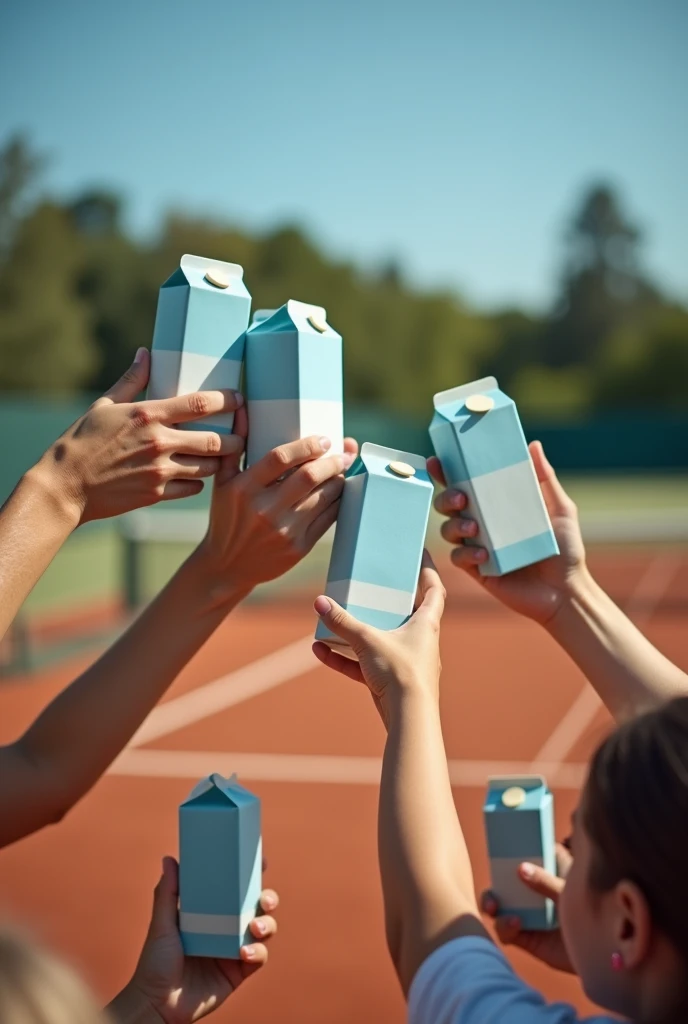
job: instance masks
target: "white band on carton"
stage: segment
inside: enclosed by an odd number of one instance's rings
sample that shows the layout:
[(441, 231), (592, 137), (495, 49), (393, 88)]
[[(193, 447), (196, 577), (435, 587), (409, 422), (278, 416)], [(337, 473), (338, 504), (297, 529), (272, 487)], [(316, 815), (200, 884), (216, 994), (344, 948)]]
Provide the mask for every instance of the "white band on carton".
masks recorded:
[(255, 911), (246, 912), (240, 915), (232, 915), (193, 913), (181, 911), (179, 915), (179, 927), (182, 932), (198, 934), (228, 936), (242, 936), (246, 931), (256, 915)]
[(401, 615), (408, 615), (413, 606), (414, 593), (354, 580), (339, 580), (328, 582), (325, 593), (340, 604), (352, 605), (367, 609)]

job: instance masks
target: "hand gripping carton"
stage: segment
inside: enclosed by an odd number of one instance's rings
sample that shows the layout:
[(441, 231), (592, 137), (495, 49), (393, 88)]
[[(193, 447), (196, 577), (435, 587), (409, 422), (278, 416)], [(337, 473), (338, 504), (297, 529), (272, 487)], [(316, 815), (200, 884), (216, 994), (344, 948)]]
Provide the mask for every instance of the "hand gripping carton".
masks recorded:
[(500, 390), (494, 377), (486, 378), (434, 395), (435, 413), (429, 429), (431, 440), (448, 484), (465, 492), (469, 502), (465, 515), (476, 520), (479, 530), (477, 537), (465, 540), (468, 545), (480, 545), (487, 549), (490, 558), (478, 567), (482, 576), (499, 576), (558, 554), (559, 550), (530, 457), (515, 403)]
[(518, 867), (524, 860), (542, 867), (556, 875), (553, 798), (543, 777), (537, 776), (509, 777), (489, 777), (487, 795), (484, 807), (484, 816), (491, 875), (491, 889), (499, 903), (499, 916), (515, 915), (519, 917), (524, 930), (544, 930), (556, 927), (556, 916), (553, 902), (529, 889), (518, 875)]
[[(200, 390), (239, 389), (243, 358), (245, 333), (248, 325), (251, 297), (243, 282), (243, 271), (241, 266), (187, 254), (181, 257), (180, 266), (160, 288), (151, 355), (151, 373), (148, 391), (149, 399), (168, 398)], [(232, 432), (233, 413), (222, 413), (183, 425), (188, 429), (209, 430), (228, 434)]]
[(239, 784), (234, 776), (227, 779), (215, 773), (199, 782), (179, 808), (179, 886), (180, 900), (179, 923), (185, 955), (238, 959), (241, 946), (254, 941), (247, 928), (257, 912), (261, 892), (262, 868), (261, 812), (259, 799)]
[(245, 390), (248, 408), (249, 430), (247, 445), (247, 466), (253, 465), (269, 451), (282, 444), (312, 435), (329, 437), (332, 443), (327, 455), (342, 454), (343, 448), (342, 337), (327, 323), (325, 310), (321, 307), (290, 300), (276, 311), (258, 311), (247, 333), (245, 351), (246, 367)]
[[(420, 456), (364, 442), (359, 461), (345, 481), (337, 522), (325, 592), (361, 621), (385, 630), (396, 629), (408, 619), (413, 609), (433, 489), (424, 458)], [(321, 621), (314, 636), (347, 657), (355, 657), (349, 646), (332, 634)]]

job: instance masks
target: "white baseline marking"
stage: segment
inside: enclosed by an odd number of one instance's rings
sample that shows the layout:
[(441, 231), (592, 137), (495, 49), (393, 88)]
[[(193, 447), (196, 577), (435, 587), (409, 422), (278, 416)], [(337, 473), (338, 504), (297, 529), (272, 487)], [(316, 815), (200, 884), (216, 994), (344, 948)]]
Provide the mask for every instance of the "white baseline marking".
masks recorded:
[[(280, 754), (234, 753), (230, 752), (130, 749), (123, 752), (111, 766), (110, 773), (121, 776), (196, 779), (217, 771), (223, 774), (237, 773), (240, 778), (259, 781), (298, 783), (351, 784), (379, 784), (382, 761), (376, 757)], [(579, 789), (584, 779), (585, 765), (540, 763), (533, 766), (526, 762), (452, 760), (449, 764), (451, 783), (458, 787), (483, 787), (489, 775), (522, 775), (534, 770), (547, 777), (549, 784), (560, 788)]]
[(310, 634), (239, 669), (158, 706), (150, 714), (132, 738), (127, 747), (133, 748), (164, 736), (244, 701), (315, 669), (320, 666), (311, 650), (313, 638)]
[[(599, 696), (587, 682), (583, 689), (536, 756), (534, 764), (530, 767), (533, 772), (537, 762), (549, 762), (559, 766), (591, 725), (602, 703)], [(657, 555), (640, 578), (625, 605), (624, 609), (637, 626), (641, 627), (647, 624), (681, 565), (681, 559), (674, 553), (663, 552)]]

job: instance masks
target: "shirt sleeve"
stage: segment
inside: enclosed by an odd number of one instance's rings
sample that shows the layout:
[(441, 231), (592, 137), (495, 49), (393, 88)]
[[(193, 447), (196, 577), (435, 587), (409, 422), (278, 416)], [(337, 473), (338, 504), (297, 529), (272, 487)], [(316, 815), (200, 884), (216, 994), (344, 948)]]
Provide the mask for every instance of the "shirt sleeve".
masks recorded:
[(515, 974), (502, 952), (489, 939), (478, 937), (464, 937), (450, 941), (431, 954), (419, 969), (412, 983), (409, 995), (409, 1024), (614, 1024), (611, 1018), (598, 1017), (581, 1020), (572, 1006), (562, 1003), (549, 1003)]

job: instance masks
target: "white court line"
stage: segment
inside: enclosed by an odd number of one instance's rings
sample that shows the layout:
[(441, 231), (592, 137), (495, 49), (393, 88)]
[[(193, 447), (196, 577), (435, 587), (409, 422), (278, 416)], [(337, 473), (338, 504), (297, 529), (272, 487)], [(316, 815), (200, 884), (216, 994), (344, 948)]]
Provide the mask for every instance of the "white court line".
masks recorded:
[(319, 663), (312, 653), (313, 636), (309, 635), (263, 657), (239, 669), (158, 706), (152, 711), (131, 739), (128, 748), (137, 747), (152, 740), (157, 739), (251, 698), (319, 667)]
[[(241, 779), (274, 782), (344, 784), (379, 784), (382, 761), (376, 757), (244, 753), (137, 749), (124, 751), (109, 769), (111, 774), (134, 777), (179, 778), (197, 779), (213, 772), (229, 775), (235, 771)], [(483, 787), (489, 775), (523, 775), (534, 770), (547, 777), (549, 784), (559, 788), (580, 789), (585, 773), (585, 764), (562, 765), (542, 763), (534, 766), (526, 762), (453, 760), (448, 763), (453, 786)]]
[[(549, 762), (560, 766), (594, 720), (602, 703), (599, 697), (587, 681), (583, 689), (536, 756), (534, 762)], [(652, 561), (636, 585), (625, 605), (625, 611), (639, 628), (647, 624), (682, 563), (675, 553), (660, 553)]]

